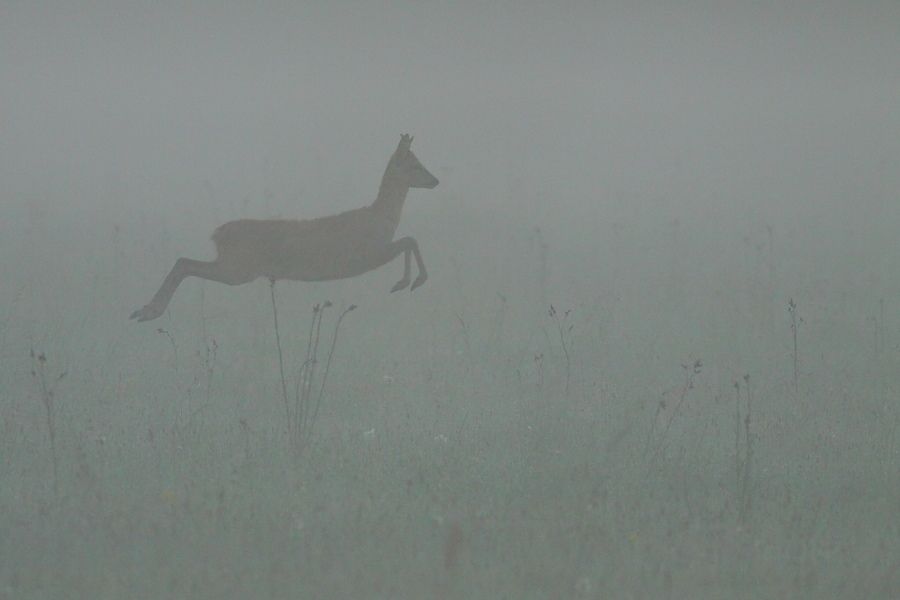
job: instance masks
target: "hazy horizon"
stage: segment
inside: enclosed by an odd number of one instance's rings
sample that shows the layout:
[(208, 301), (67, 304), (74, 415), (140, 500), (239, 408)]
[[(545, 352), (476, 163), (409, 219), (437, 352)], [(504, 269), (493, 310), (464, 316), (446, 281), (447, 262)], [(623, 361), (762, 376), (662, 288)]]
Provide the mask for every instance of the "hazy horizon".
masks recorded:
[[(0, 414), (0, 531), (0, 597), (61, 597), (68, 588), (88, 597), (159, 597), (166, 588), (176, 597), (429, 597), (712, 597), (733, 596), (847, 597), (850, 589), (886, 599), (898, 590), (896, 517), (900, 266), (900, 2), (650, 2), (223, 3), (7, 2), (0, 4)], [(212, 229), (235, 218), (314, 218), (369, 204), (402, 133), (440, 185), (409, 192), (397, 236), (415, 236), (431, 277), (415, 292), (388, 293), (402, 271), (402, 258), (361, 277), (329, 283), (278, 283), (281, 337), (291, 385), (304, 355), (311, 307), (325, 300), (361, 307), (342, 323), (313, 449), (299, 457), (288, 447), (268, 285), (263, 280), (236, 287), (188, 278), (158, 321), (136, 325), (127, 316), (148, 301), (178, 257), (213, 258)], [(51, 476), (45, 384), (63, 372), (55, 390), (57, 474)]]

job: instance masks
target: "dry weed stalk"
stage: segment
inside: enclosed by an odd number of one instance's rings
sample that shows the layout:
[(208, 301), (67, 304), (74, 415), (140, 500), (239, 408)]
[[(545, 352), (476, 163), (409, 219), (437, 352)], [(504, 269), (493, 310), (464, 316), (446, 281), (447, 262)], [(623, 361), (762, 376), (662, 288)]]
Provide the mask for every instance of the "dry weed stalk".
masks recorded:
[(44, 409), (50, 444), (53, 472), (53, 481), (54, 497), (58, 498), (58, 460), (56, 448), (55, 405), (55, 389), (59, 382), (67, 375), (66, 370), (54, 378), (52, 383), (48, 383), (46, 368), (47, 358), (43, 352), (37, 353), (32, 347), (30, 354), (32, 363), (31, 374), (37, 386)]
[(567, 398), (569, 394), (571, 366), (569, 348), (570, 342), (567, 338), (573, 330), (574, 324), (569, 324), (566, 328), (566, 324), (573, 309), (569, 309), (565, 311), (561, 320), (555, 308), (551, 303), (549, 310), (549, 315), (553, 320), (558, 332), (561, 346), (564, 354), (565, 364), (565, 394)]
[[(742, 421), (740, 403), (741, 403), (740, 382), (735, 380), (734, 384), (735, 392), (735, 460), (736, 482), (735, 490), (738, 514), (741, 523), (745, 523), (750, 513), (752, 506), (751, 481), (753, 450), (753, 436), (751, 432), (752, 406), (752, 393), (749, 374), (745, 374), (743, 378), (746, 392), (746, 408)], [(743, 452), (741, 445), (742, 423), (743, 425)]]
[[(653, 452), (655, 456), (662, 451), (669, 430), (676, 417), (679, 413), (687, 397), (689, 391), (694, 388), (694, 378), (702, 372), (702, 360), (698, 359), (691, 364), (682, 364), (681, 366), (685, 374), (685, 381), (678, 389), (675, 407), (669, 415), (664, 427), (660, 433), (659, 438), (659, 442)], [(665, 399), (661, 399), (658, 404), (647, 438), (644, 452), (645, 456), (649, 453), (651, 445), (653, 441), (653, 436), (656, 431), (656, 424), (663, 412), (667, 407)]]
[(799, 386), (798, 382), (799, 376), (799, 360), (798, 341), (799, 325), (804, 321), (798, 314), (798, 307), (794, 300), (790, 297), (788, 307), (791, 323), (791, 328), (793, 343), (793, 385), (795, 394), (798, 393)]
[[(310, 438), (324, 395), (325, 388), (335, 351), (341, 324), (346, 315), (358, 307), (354, 304), (342, 311), (335, 324), (321, 380), (317, 385), (316, 379), (322, 323), (325, 310), (333, 305), (330, 301), (316, 304), (313, 308), (313, 316), (307, 337), (306, 355), (300, 366), (296, 382), (293, 407), (288, 397), (283, 352), (280, 337), (277, 308), (274, 291), (274, 279), (270, 287), (277, 350), (278, 352), (281, 387), (289, 438), (295, 449), (301, 450)], [(318, 384), (318, 390), (314, 395), (313, 390)]]

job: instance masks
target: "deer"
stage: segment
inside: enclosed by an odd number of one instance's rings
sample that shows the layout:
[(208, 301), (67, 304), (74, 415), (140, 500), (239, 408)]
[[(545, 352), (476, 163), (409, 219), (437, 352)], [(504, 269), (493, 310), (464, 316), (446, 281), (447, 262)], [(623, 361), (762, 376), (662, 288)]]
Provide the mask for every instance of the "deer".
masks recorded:
[[(414, 137), (403, 134), (385, 169), (376, 199), (370, 205), (337, 214), (311, 219), (242, 219), (228, 222), (216, 228), (211, 238), (218, 252), (214, 261), (202, 261), (183, 257), (178, 259), (149, 303), (132, 313), (130, 317), (140, 322), (153, 320), (163, 314), (181, 282), (190, 276), (234, 286), (248, 283), (262, 277), (268, 278), (273, 286), (276, 280), (308, 281), (327, 281), (354, 277), (376, 269), (390, 262), (401, 254), (405, 255), (403, 277), (392, 287), (391, 293), (406, 289), (415, 290), (427, 280), (427, 273), (417, 242), (413, 237), (394, 238), (409, 188), (434, 189), (440, 182), (421, 163), (410, 149)], [(411, 284), (411, 258), (415, 258), (418, 274)]]

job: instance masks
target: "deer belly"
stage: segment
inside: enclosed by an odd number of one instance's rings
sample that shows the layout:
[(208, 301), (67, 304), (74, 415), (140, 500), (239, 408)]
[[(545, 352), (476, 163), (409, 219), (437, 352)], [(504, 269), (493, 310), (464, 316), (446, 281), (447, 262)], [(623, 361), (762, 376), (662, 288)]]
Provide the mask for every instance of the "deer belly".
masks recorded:
[(287, 260), (278, 261), (278, 272), (274, 277), (303, 281), (323, 281), (340, 279), (357, 276), (369, 271), (384, 263), (386, 245), (379, 245), (359, 243), (349, 244), (324, 244), (317, 248), (309, 248), (292, 256)]

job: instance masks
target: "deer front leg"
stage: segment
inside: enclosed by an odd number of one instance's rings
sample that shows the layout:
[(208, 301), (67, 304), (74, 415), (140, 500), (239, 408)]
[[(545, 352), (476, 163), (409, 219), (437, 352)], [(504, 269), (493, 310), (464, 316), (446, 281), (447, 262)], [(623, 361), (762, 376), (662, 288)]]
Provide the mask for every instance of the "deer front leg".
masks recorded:
[(403, 246), (398, 250), (404, 254), (404, 270), (402, 279), (395, 284), (391, 289), (391, 293), (401, 290), (409, 286), (410, 282), (411, 266), (411, 253), (406, 244), (400, 244), (405, 240), (411, 238), (405, 238), (393, 243), (393, 245)]
[(427, 275), (416, 240), (411, 237), (404, 237), (394, 242), (388, 246), (390, 257), (384, 262), (389, 262), (401, 252), (404, 252), (404, 273), (402, 279), (395, 284), (390, 292), (395, 292), (404, 289), (410, 285), (411, 267), (411, 257), (415, 257), (419, 273), (416, 279), (412, 284), (409, 290), (413, 290), (421, 285), (426, 280)]
[(417, 242), (411, 237), (412, 243), (411, 251), (416, 260), (418, 271), (419, 272), (417, 277), (413, 282), (410, 288), (410, 292), (414, 290), (425, 282), (427, 278), (427, 273)]

